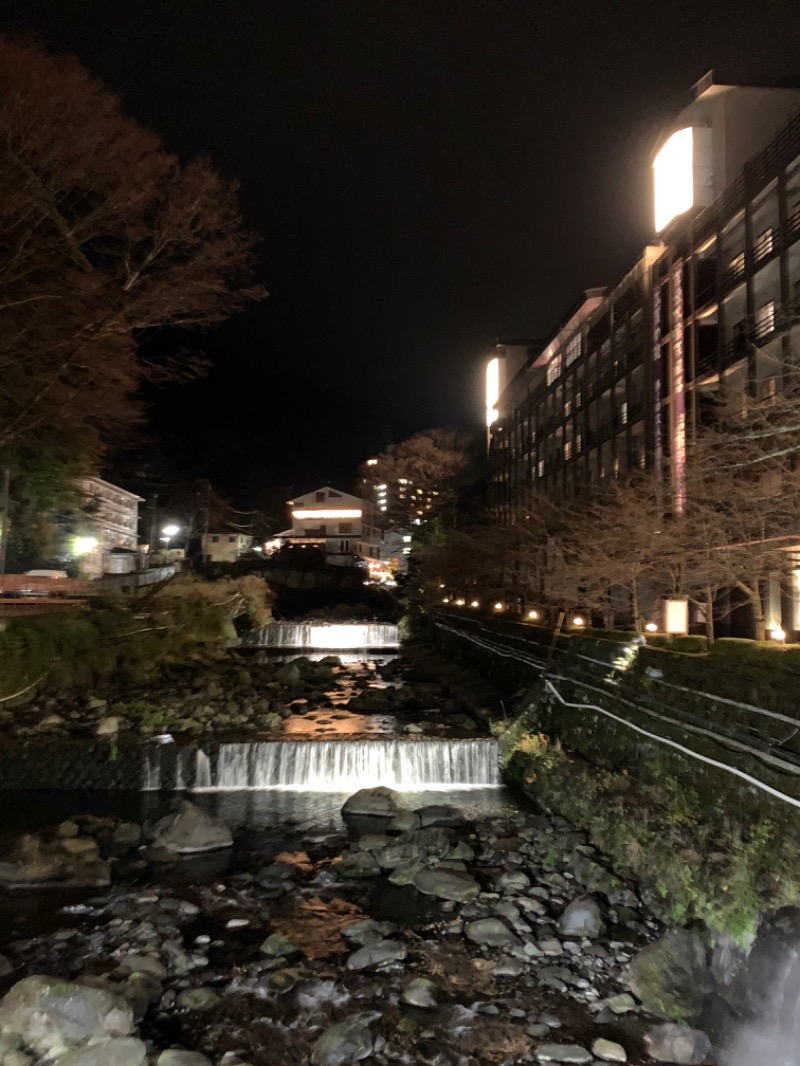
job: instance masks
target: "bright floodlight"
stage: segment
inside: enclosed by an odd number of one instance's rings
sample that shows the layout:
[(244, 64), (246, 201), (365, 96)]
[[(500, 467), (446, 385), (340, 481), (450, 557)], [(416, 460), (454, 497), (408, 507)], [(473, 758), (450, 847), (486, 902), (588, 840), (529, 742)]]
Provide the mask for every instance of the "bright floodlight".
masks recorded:
[(73, 542), (73, 551), (75, 555), (85, 555), (95, 550), (98, 546), (99, 542), (96, 537), (88, 536), (76, 536)]
[(771, 629), (770, 634), (773, 640), (780, 642), (785, 640), (786, 634), (784, 630), (780, 626), (776, 626)]
[(650, 622), (645, 625), (645, 630), (650, 633), (654, 633), (657, 632), (657, 624), (653, 622)]
[(693, 131), (690, 126), (672, 134), (657, 154), (653, 165), (654, 180), (655, 227), (657, 232), (661, 232), (672, 219), (692, 207), (694, 202), (694, 154)]
[(500, 375), (499, 371), (500, 365), (499, 358), (495, 357), (488, 362), (486, 369), (485, 389), (486, 391), (486, 422), (487, 426), (491, 426), (498, 417), (497, 405), (499, 398), (499, 379)]
[(170, 524), (162, 527), (162, 533), (165, 538), (170, 538), (176, 535), (180, 531), (180, 527), (176, 524)]
[(528, 613), (528, 618), (532, 620), (536, 620), (540, 617), (538, 611), (534, 610), (530, 610)]
[(574, 625), (579, 627), (585, 624), (583, 617), (579, 616), (575, 616), (572, 621)]

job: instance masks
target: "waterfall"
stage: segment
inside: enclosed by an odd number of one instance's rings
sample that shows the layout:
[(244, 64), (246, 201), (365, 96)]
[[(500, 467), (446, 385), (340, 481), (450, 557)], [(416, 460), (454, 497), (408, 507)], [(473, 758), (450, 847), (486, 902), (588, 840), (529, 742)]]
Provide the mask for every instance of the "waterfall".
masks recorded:
[(274, 622), (254, 633), (247, 641), (248, 645), (279, 649), (336, 650), (359, 649), (393, 649), (399, 647), (399, 631), (397, 625), (378, 623), (345, 623), (341, 624)]
[(198, 748), (196, 755), (194, 788), (198, 790), (209, 789), (211, 786), (211, 766), (209, 757), (203, 750)]
[(768, 991), (768, 1007), (761, 1019), (746, 1026), (740, 1031), (726, 1062), (731, 1066), (800, 1066), (800, 949), (793, 947), (788, 949), (782, 959), (776, 960), (774, 984)]
[(142, 789), (146, 791), (156, 791), (160, 789), (161, 785), (161, 744), (151, 743), (145, 745)]
[[(402, 791), (447, 790), (498, 786), (499, 778), (497, 743), (492, 739), (411, 741), (386, 739), (380, 740), (287, 741), (249, 743), (228, 743), (220, 745), (216, 760), (216, 772), (212, 774), (210, 761), (204, 753), (198, 751), (195, 790), (272, 789), (329, 792), (344, 792), (382, 785)], [(204, 760), (201, 774), (200, 757)]]

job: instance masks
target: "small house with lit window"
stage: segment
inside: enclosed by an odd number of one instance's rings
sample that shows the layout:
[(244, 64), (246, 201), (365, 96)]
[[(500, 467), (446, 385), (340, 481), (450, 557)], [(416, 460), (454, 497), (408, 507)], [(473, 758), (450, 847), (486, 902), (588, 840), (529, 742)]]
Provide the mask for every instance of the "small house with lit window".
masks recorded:
[(219, 533), (207, 533), (202, 536), (202, 554), (205, 561), (215, 563), (227, 563), (234, 562), (243, 555), (253, 550), (253, 537), (248, 535), (236, 532), (221, 532)]
[(291, 529), (280, 535), (283, 541), (292, 545), (322, 548), (329, 562), (341, 565), (351, 564), (359, 559), (367, 560), (379, 558), (380, 536), (376, 526), (375, 506), (370, 502), (327, 485), (289, 501), (292, 523)]

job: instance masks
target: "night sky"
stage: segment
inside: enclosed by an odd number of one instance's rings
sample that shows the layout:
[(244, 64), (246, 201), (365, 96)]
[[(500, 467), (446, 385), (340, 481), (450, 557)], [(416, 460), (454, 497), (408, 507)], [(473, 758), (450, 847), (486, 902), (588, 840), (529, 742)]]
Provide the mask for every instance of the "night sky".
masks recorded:
[(183, 474), (210, 477), (242, 507), (256, 506), (268, 485), (299, 492), (325, 481), (349, 485), (362, 458), (431, 425), (477, 426), (481, 417), (478, 373), (482, 351), (497, 338), (546, 334), (582, 288), (613, 282), (651, 235), (649, 157), (654, 141), (692, 83), (711, 67), (745, 79), (800, 75), (797, 5), (769, 0), (504, 0), (3, 0), (0, 30), (35, 34), (50, 49), (73, 51), (98, 78), (121, 95), (125, 112), (156, 131), (182, 157), (208, 153), (225, 176), (240, 180), (245, 221), (263, 235), (261, 278), (270, 290), (270, 300), (197, 342), (215, 361), (208, 379), (161, 395), (152, 412), (152, 429)]

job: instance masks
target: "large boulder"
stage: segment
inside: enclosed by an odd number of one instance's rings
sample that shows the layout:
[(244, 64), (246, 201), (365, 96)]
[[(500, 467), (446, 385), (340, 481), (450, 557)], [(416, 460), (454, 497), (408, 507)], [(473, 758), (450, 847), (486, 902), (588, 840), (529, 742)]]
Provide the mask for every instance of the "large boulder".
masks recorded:
[(0, 1003), (0, 1032), (16, 1034), (39, 1055), (53, 1057), (83, 1046), (91, 1040), (99, 1041), (105, 1038), (129, 1035), (133, 1030), (132, 1008), (107, 991), (37, 974), (23, 979), (13, 986)]
[(153, 842), (153, 858), (168, 857), (192, 854), (230, 847), (233, 842), (231, 831), (224, 823), (189, 801), (184, 800), (178, 813), (164, 818), (157, 825)]
[(649, 1011), (677, 1021), (690, 1022), (699, 1019), (703, 1010), (705, 996), (713, 990), (713, 981), (708, 964), (706, 947), (697, 933), (679, 928), (671, 930), (658, 940), (646, 946), (631, 961), (627, 976), (628, 986)]
[(342, 816), (347, 817), (368, 817), (393, 818), (404, 808), (404, 802), (401, 796), (393, 790), (382, 786), (361, 789), (347, 799), (342, 809)]

